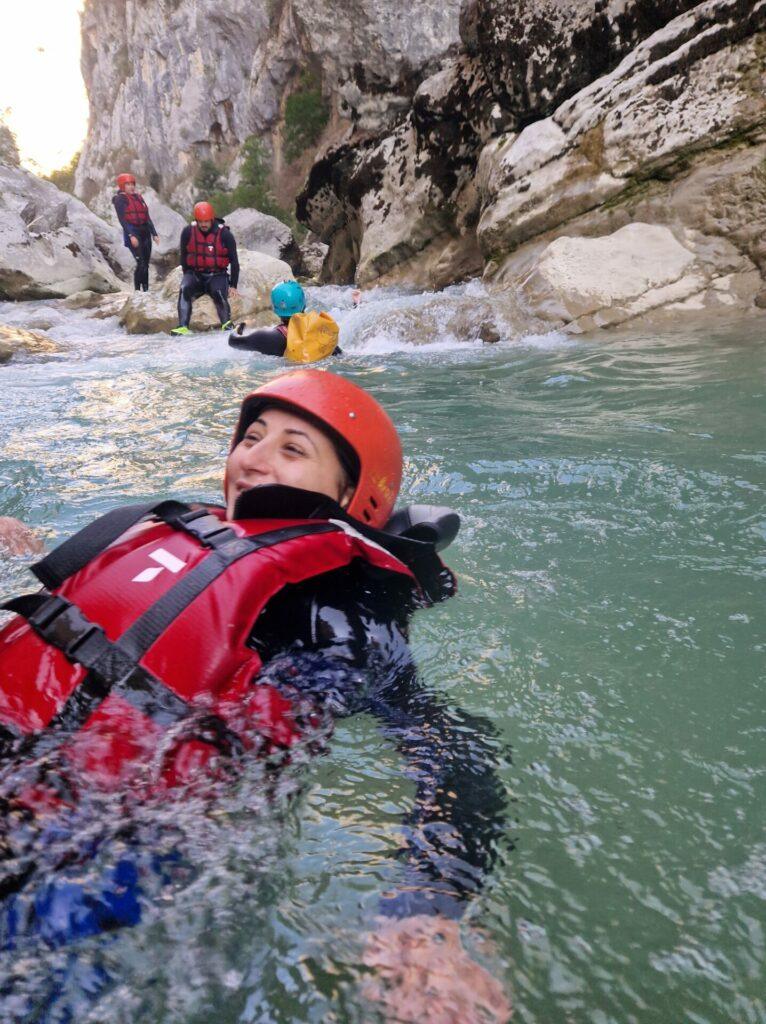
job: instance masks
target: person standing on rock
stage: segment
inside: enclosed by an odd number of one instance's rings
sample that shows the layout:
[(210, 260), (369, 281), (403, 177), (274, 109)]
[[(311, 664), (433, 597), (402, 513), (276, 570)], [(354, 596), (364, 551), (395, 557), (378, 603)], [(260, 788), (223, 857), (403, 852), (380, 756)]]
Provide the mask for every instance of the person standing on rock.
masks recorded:
[(205, 294), (212, 298), (223, 330), (230, 330), (233, 326), (228, 294), (236, 295), (239, 275), (239, 264), (236, 244), (233, 234), (220, 217), (216, 218), (212, 204), (203, 201), (196, 204), (194, 208), (195, 221), (183, 229), (180, 241), (180, 261), (183, 272), (178, 301), (178, 313), (179, 325), (169, 332), (174, 335), (186, 335), (191, 333), (189, 328), (194, 300)]
[(149, 265), (152, 249), (152, 242), (159, 242), (158, 236), (150, 217), (147, 204), (140, 193), (136, 192), (136, 178), (127, 172), (117, 175), (116, 182), (119, 191), (111, 198), (124, 234), (124, 244), (130, 251), (136, 261), (136, 267), (134, 273), (134, 287), (136, 291), (148, 291)]

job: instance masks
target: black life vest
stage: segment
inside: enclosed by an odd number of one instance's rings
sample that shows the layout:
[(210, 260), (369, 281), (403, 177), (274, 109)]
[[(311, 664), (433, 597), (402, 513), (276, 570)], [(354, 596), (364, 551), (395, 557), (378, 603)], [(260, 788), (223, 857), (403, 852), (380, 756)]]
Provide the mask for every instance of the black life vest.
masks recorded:
[(193, 223), (187, 244), (187, 266), (199, 271), (225, 271), (229, 264), (229, 251), (223, 243), (221, 237), (221, 225), (216, 225), (205, 235), (197, 225)]

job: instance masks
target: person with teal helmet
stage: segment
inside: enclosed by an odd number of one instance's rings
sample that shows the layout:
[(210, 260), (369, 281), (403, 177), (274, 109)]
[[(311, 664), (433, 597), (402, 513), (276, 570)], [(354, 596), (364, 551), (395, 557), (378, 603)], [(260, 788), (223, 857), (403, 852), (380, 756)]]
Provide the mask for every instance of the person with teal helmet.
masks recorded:
[[(280, 320), (279, 324), (271, 328), (262, 328), (244, 335), (244, 323), (239, 324), (235, 331), (231, 332), (228, 340), (231, 347), (241, 350), (258, 352), (262, 354), (283, 357), (287, 355), (289, 325), (292, 317), (305, 312), (306, 306), (306, 294), (299, 282), (291, 279), (280, 282), (271, 290), (271, 303), (273, 312)], [(336, 346), (332, 355), (342, 354), (340, 347)]]
[(302, 287), (296, 280), (286, 280), (276, 285), (271, 291), (271, 302), (274, 313), (282, 319), (287, 320), (296, 313), (303, 312), (306, 306), (306, 296)]

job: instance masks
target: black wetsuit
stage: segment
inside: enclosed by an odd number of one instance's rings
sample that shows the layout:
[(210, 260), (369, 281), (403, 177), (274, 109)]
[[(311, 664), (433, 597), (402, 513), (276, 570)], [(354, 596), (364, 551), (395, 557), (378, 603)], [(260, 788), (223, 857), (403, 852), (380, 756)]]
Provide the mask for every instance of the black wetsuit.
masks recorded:
[[(244, 324), (240, 324), (238, 328), (229, 335), (228, 342), (230, 346), (239, 350), (252, 351), (271, 356), (284, 357), (286, 351), (287, 339), (286, 332), (278, 325), (274, 327), (258, 329), (248, 334), (243, 333)], [(342, 355), (341, 346), (337, 346), (331, 355)], [(282, 326), (287, 327), (290, 319), (282, 319)]]
[[(152, 238), (158, 234), (150, 218), (145, 225), (130, 224), (125, 218), (126, 209), (128, 204), (128, 196), (122, 192), (118, 192), (111, 198), (121, 226), (123, 230), (124, 242), (136, 261), (136, 267), (134, 271), (134, 289), (148, 291), (149, 265), (152, 249)], [(134, 247), (131, 242), (131, 238), (135, 238), (139, 244)]]
[[(229, 335), (228, 343), (232, 347), (240, 350), (253, 351), (263, 354), (278, 357), (283, 357), (286, 350), (286, 333), (277, 326), (270, 328), (258, 329), (246, 335), (242, 332), (243, 324)], [(282, 322), (285, 326), (288, 321), (284, 320)]]
[(220, 240), (229, 253), (229, 271), (218, 269), (210, 271), (200, 271), (194, 267), (187, 249), (193, 225), (187, 225), (182, 232), (180, 240), (180, 263), (184, 271), (179, 292), (178, 305), (178, 325), (188, 327), (191, 319), (194, 300), (205, 294), (209, 295), (214, 302), (217, 314), (223, 326), (231, 320), (231, 313), (228, 299), (229, 287), (236, 289), (239, 277), (239, 263), (235, 239), (229, 228), (219, 219), (211, 230), (220, 229)]
[[(359, 562), (321, 577), (285, 588), (263, 609), (250, 640), (264, 661), (263, 679), (288, 692), (309, 696), (335, 718), (362, 712), (372, 714), (406, 760), (405, 773), (417, 783), (413, 807), (405, 820), (406, 845), (400, 853), (406, 868), (400, 887), (380, 902), (380, 911), (389, 917), (436, 913), (459, 918), (469, 896), (478, 891), (494, 857), (497, 838), (502, 836), (505, 800), (496, 771), (500, 745), (490, 722), (452, 708), (428, 691), (418, 679), (408, 644), (409, 621), (414, 611), (409, 582), (379, 572), (366, 563)], [(408, 564), (433, 600), (440, 600), (450, 591), (451, 578), (424, 545), (361, 528)], [(265, 487), (243, 494), (236, 515), (267, 519), (279, 512), (280, 487)], [(307, 505), (291, 513), (306, 518), (348, 518), (329, 498), (324, 507)]]

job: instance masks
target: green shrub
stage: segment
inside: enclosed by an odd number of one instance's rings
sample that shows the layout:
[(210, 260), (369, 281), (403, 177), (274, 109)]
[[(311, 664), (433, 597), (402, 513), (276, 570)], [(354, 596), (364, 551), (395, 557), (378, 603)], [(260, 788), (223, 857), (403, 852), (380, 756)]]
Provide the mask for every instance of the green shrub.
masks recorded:
[(20, 160), (15, 133), (4, 122), (0, 120), (0, 163), (10, 166), (19, 166)]
[(194, 180), (194, 184), (199, 193), (203, 195), (211, 194), (220, 190), (222, 183), (222, 173), (216, 165), (211, 159), (206, 159), (201, 162)]
[(294, 161), (306, 151), (315, 145), (329, 119), (329, 109), (321, 91), (321, 84), (317, 77), (309, 71), (304, 71), (301, 76), (298, 89), (288, 97), (285, 107), (284, 127), (283, 134), (285, 158), (290, 162)]
[(61, 190), (74, 194), (74, 182), (76, 169), (82, 151), (78, 151), (72, 158), (69, 164), (62, 168), (52, 171), (50, 175), (45, 176), (45, 180), (52, 182), (55, 186)]
[(238, 184), (231, 190), (220, 189), (209, 191), (203, 196), (200, 182), (204, 164), (212, 161), (203, 162), (194, 181), (200, 190), (200, 197), (208, 199), (214, 207), (217, 216), (224, 217), (237, 208), (253, 208), (277, 218), (289, 226), (297, 236), (303, 237), (307, 231), (296, 220), (294, 212), (281, 206), (274, 196), (271, 185), (271, 165), (262, 141), (257, 136), (249, 136), (243, 145), (242, 151), (243, 161)]

